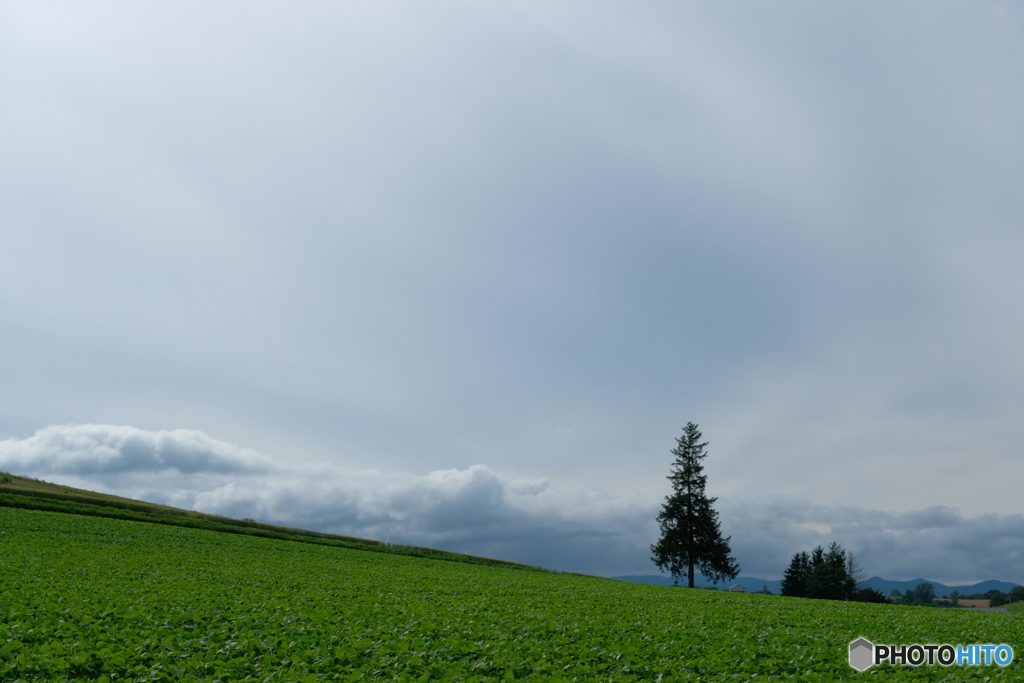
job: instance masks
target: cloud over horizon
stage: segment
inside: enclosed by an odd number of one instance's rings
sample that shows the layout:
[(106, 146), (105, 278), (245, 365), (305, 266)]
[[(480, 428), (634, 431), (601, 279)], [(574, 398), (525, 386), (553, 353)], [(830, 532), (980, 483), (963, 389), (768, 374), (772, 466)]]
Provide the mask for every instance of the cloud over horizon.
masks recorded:
[[(820, 4), (789, 0), (737, 9), (727, 3), (635, 2), (409, 3), (128, 2), (0, 2), (0, 333), (0, 438), (25, 439), (46, 424), (186, 425), (256, 449), (274, 460), (304, 459), (353, 471), (464, 472), (481, 463), (513, 477), (618, 496), (659, 494), (676, 430), (692, 419), (712, 443), (710, 479), (730, 501), (777, 494), (816, 504), (907, 511), (949, 505), (970, 516), (1018, 513), (1024, 437), (1024, 231), (1024, 10), (1013, 2)], [(128, 446), (108, 467), (140, 467)]]
[[(51, 425), (26, 438), (0, 441), (0, 470), (159, 503), (237, 518), (248, 517), (269, 523), (488, 556), (563, 570), (615, 576), (658, 573), (649, 559), (649, 545), (657, 538), (656, 514), (663, 500), (653, 495), (626, 496), (554, 485), (543, 479), (515, 478), (481, 465), (422, 474), (345, 469), (326, 462), (284, 467), (260, 452), (221, 441), (195, 430), (148, 431), (123, 425)], [(856, 553), (867, 574), (893, 579), (927, 578), (948, 583), (967, 583), (991, 578), (1021, 582), (1024, 577), (1024, 515), (984, 515), (964, 518), (955, 508), (935, 507), (901, 513), (816, 505), (792, 497), (758, 501), (722, 500), (718, 504), (724, 533), (732, 535), (732, 547), (745, 576), (778, 579), (793, 553), (836, 540)]]

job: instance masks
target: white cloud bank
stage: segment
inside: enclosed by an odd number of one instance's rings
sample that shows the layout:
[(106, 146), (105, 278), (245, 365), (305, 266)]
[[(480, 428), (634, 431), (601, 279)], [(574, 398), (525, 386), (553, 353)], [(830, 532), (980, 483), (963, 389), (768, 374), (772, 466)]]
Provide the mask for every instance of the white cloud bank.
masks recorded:
[[(446, 549), (568, 570), (610, 575), (655, 572), (647, 550), (658, 534), (655, 519), (661, 500), (654, 496), (624, 496), (551, 485), (545, 480), (515, 479), (480, 465), (419, 475), (399, 472), (353, 471), (327, 464), (286, 467), (264, 454), (218, 440), (196, 430), (148, 431), (126, 426), (96, 425), (47, 426), (29, 438), (0, 440), (0, 470), (231, 517), (249, 517), (276, 524)], [(758, 502), (719, 501), (722, 524), (745, 575), (777, 579), (793, 552), (836, 540), (856, 552), (868, 574), (897, 579), (924, 577), (951, 583), (989, 579), (1024, 581), (1024, 515), (985, 515), (966, 519), (954, 508), (936, 507), (899, 514), (861, 508), (816, 506), (802, 500), (778, 499)]]

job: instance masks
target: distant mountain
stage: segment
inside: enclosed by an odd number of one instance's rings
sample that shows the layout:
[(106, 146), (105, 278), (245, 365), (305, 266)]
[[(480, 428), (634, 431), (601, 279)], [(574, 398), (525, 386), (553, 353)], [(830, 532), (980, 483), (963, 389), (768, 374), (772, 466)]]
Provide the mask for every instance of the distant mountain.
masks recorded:
[(893, 589), (902, 591), (911, 590), (920, 583), (930, 582), (934, 587), (936, 597), (948, 597), (955, 589), (962, 595), (967, 595), (986, 592), (994, 589), (1004, 592), (1008, 592), (1018, 584), (994, 580), (989, 580), (970, 585), (960, 585), (948, 586), (935, 581), (929, 581), (925, 579), (917, 579), (906, 581), (894, 581), (883, 579), (879, 577), (873, 577), (857, 584), (861, 588), (873, 588), (888, 597)]
[[(873, 588), (888, 597), (895, 588), (902, 592), (913, 589), (917, 584), (928, 582), (934, 586), (936, 597), (948, 597), (952, 591), (956, 590), (962, 595), (982, 593), (995, 589), (1004, 592), (1008, 592), (1017, 585), (1009, 582), (990, 580), (971, 585), (949, 586), (933, 581), (918, 579), (906, 581), (889, 581), (876, 576), (858, 583), (858, 588)], [(747, 592), (759, 592), (766, 586), (774, 594), (781, 594), (781, 582), (751, 577), (741, 577), (731, 581), (719, 582), (717, 586), (721, 591), (735, 584), (743, 586)], [(673, 586), (672, 578), (661, 575), (628, 575), (611, 578), (638, 583)], [(701, 588), (712, 587), (716, 585), (699, 575), (695, 580), (696, 586)], [(681, 585), (685, 585), (685, 579), (681, 579)]]
[[(766, 586), (774, 594), (780, 594), (780, 581), (767, 580), (758, 578), (741, 576), (733, 580), (726, 581), (716, 584), (698, 575), (695, 579), (695, 586), (702, 588), (716, 587), (720, 590), (725, 590), (736, 584), (743, 586), (747, 592), (759, 592)], [(610, 577), (616, 579), (638, 583), (673, 586), (672, 578), (661, 575), (628, 575), (624, 576)], [(681, 580), (680, 585), (685, 585), (685, 578)]]

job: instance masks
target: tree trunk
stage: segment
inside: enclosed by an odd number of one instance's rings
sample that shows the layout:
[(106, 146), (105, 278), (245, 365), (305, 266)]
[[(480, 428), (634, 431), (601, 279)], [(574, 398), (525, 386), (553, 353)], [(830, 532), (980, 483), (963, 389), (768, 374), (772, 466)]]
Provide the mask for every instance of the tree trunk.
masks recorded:
[(688, 565), (688, 588), (694, 588), (694, 563), (691, 558)]

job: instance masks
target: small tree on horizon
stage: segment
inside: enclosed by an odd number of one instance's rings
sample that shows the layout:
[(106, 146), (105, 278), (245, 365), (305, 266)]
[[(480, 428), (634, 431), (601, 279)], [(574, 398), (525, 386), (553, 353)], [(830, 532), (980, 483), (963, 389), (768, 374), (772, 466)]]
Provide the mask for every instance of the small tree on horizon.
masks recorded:
[(783, 577), (781, 591), (783, 596), (839, 600), (846, 600), (862, 598), (866, 601), (874, 601), (878, 598), (885, 599), (881, 594), (864, 593), (859, 595), (856, 588), (858, 574), (862, 573), (852, 553), (845, 550), (838, 543), (832, 542), (827, 551), (819, 545), (810, 554), (801, 551), (795, 554)]
[(880, 592), (871, 588), (856, 588), (849, 599), (860, 602), (877, 603), (886, 603), (890, 601)]
[(931, 605), (934, 601), (935, 593), (933, 584), (927, 582), (916, 584), (914, 591), (914, 597), (916, 602), (925, 605)]
[(677, 442), (677, 447), (671, 451), (675, 458), (668, 479), (672, 482), (673, 493), (669, 495), (658, 517), (662, 535), (658, 542), (651, 546), (654, 562), (660, 569), (669, 571), (676, 584), (685, 571), (688, 587), (694, 588), (695, 569), (716, 582), (737, 577), (740, 569), (734, 558), (730, 556), (729, 537), (722, 537), (717, 514), (713, 507), (718, 498), (708, 498), (705, 493), (706, 479), (701, 462), (707, 455), (707, 442), (701, 443), (702, 434), (694, 422), (688, 422)]
[(821, 557), (821, 561), (816, 563), (806, 583), (806, 597), (819, 599), (848, 600), (851, 596), (856, 586), (856, 581), (847, 572), (847, 553), (838, 543), (834, 542), (830, 545), (827, 553), (823, 553), (820, 546), (815, 549), (814, 557)]
[(785, 572), (781, 584), (781, 589), (780, 591), (783, 596), (795, 597), (805, 597), (806, 593), (806, 582), (813, 569), (809, 555), (802, 551), (795, 554), (792, 559), (789, 567)]
[(864, 580), (864, 572), (854, 554), (852, 550), (846, 550), (846, 570), (847, 574), (853, 581), (855, 586)]

